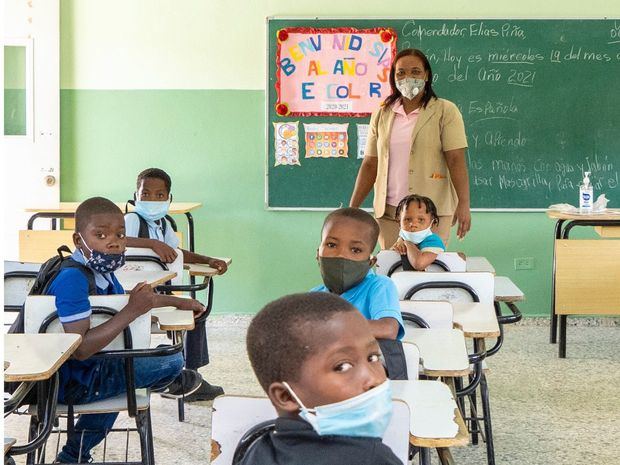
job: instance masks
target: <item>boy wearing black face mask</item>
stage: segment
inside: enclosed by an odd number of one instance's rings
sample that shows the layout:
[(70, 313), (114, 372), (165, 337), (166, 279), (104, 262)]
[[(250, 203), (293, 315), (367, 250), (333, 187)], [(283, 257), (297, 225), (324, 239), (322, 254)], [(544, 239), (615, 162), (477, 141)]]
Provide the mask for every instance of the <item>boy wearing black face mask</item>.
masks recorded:
[[(72, 359), (65, 363), (60, 370), (59, 401), (63, 403), (83, 404), (117, 396), (125, 392), (124, 365), (123, 360), (97, 360), (89, 358), (105, 347), (135, 319), (153, 308), (165, 306), (173, 306), (200, 315), (206, 309), (196, 300), (155, 294), (148, 284), (140, 283), (131, 291), (128, 304), (108, 321), (94, 328), (90, 328), (89, 280), (86, 273), (92, 273), (98, 295), (124, 294), (124, 290), (114, 275), (114, 271), (123, 266), (126, 243), (124, 219), (121, 210), (109, 200), (99, 197), (85, 200), (78, 208), (75, 215), (76, 229), (73, 238), (76, 249), (70, 259), (87, 268), (63, 267), (50, 285), (47, 293), (56, 297), (57, 312), (65, 332), (81, 334), (82, 340)], [(183, 365), (183, 357), (180, 352), (166, 357), (138, 358), (134, 361), (135, 382), (138, 388), (162, 389), (180, 384), (189, 394), (200, 386), (200, 379), (185, 372), (180, 376)], [(91, 460), (90, 450), (100, 442), (113, 425), (118, 413), (81, 415), (57, 459), (61, 463), (76, 463), (80, 457), (83, 464)]]
[(357, 208), (341, 208), (329, 214), (324, 221), (320, 246), (317, 252), (317, 258), (324, 284), (312, 289), (312, 291), (331, 292), (339, 295), (356, 307), (369, 322), (374, 337), (378, 339), (401, 339), (404, 334), (404, 328), (396, 286), (388, 277), (376, 275), (371, 269), (377, 259), (371, 255), (377, 243), (379, 227), (376, 221), (369, 213)]

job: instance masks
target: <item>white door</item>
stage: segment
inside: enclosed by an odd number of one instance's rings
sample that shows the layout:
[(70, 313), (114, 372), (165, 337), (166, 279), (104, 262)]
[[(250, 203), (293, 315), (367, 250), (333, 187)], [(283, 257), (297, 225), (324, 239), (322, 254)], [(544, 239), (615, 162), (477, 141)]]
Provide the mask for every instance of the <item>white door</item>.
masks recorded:
[[(31, 207), (57, 208), (60, 198), (59, 181), (60, 141), (59, 0), (4, 0), (4, 32), (2, 54), (4, 66), (4, 91), (1, 99), (3, 111), (3, 139), (1, 156), (3, 160), (3, 184), (4, 236), (2, 254), (5, 260), (18, 260), (18, 231), (26, 229), (28, 215), (24, 210)], [(48, 226), (49, 222), (41, 219), (35, 226)]]

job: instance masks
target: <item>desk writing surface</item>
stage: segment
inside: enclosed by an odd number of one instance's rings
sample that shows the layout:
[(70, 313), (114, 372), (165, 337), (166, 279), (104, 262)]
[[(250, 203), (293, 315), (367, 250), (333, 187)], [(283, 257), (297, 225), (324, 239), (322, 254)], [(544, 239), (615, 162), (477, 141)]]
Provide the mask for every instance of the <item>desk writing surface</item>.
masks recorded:
[(607, 209), (603, 212), (599, 213), (584, 214), (574, 213), (568, 213), (555, 210), (547, 210), (547, 215), (549, 218), (561, 220), (603, 220), (607, 221), (609, 220), (616, 221), (614, 220), (620, 221), (620, 209)]
[[(218, 274), (218, 270), (209, 266), (205, 264), (201, 264), (193, 263), (188, 264), (184, 264), (184, 269), (188, 270), (190, 276), (203, 276), (210, 277), (214, 276)], [(232, 258), (216, 257), (212, 257), (224, 261), (228, 267), (232, 262)]]
[(126, 292), (131, 291), (138, 283), (146, 281), (151, 287), (155, 287), (169, 281), (177, 275), (175, 272), (164, 270), (157, 270), (149, 271), (144, 270), (140, 271), (118, 271), (114, 274)]
[[(56, 208), (45, 208), (33, 207), (24, 209), (26, 212), (39, 213), (74, 213), (81, 202), (60, 202)], [(202, 207), (202, 203), (196, 202), (171, 202), (169, 210), (169, 214), (183, 214)], [(124, 202), (114, 202), (124, 213), (126, 203)], [(133, 208), (130, 204), (129, 208), (132, 212)]]
[(469, 374), (469, 363), (466, 344), (463, 332), (458, 329), (441, 329), (413, 328), (406, 325), (403, 342), (408, 342), (417, 346), (420, 354), (420, 360), (424, 369), (424, 373), (430, 376), (463, 376)]
[(452, 304), (454, 311), (454, 321), (455, 327), (460, 328), (466, 337), (477, 338), (498, 337), (500, 334), (499, 326), (493, 304), (489, 303), (473, 303), (453, 302)]
[(495, 273), (495, 269), (488, 260), (484, 257), (466, 257), (466, 272), (486, 272)]
[(513, 302), (526, 300), (525, 299), (524, 293), (514, 284), (510, 278), (503, 276), (496, 276), (494, 290), (495, 288), (495, 300), (501, 302), (501, 301), (508, 302)]
[(405, 381), (391, 381), (392, 393), (392, 398), (405, 401), (410, 408), (410, 434), (413, 436), (411, 442), (422, 447), (447, 447), (466, 444), (468, 440), (467, 435), (463, 438), (460, 422), (458, 420), (458, 409), (451, 391), (448, 386), (438, 381), (416, 380), (409, 380)]
[(4, 452), (5, 456), (6, 454), (16, 442), (16, 439), (12, 438), (5, 437), (4, 440)]
[(192, 330), (195, 326), (194, 316), (192, 311), (180, 310), (174, 307), (162, 307), (151, 310), (151, 318), (157, 322), (159, 329), (166, 331), (173, 331)]
[(73, 334), (56, 333), (58, 334), (6, 334), (4, 342), (5, 356), (5, 361), (9, 362), (9, 366), (4, 372), (4, 378), (6, 382), (38, 381), (47, 379), (55, 373), (60, 367), (73, 353), (81, 343), (81, 335)]

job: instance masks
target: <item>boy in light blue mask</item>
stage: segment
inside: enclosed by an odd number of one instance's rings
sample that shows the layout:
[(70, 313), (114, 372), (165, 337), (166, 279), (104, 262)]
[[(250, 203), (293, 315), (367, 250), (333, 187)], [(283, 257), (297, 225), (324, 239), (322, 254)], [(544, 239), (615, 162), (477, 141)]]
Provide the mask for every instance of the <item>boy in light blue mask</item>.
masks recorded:
[[(125, 215), (126, 232), (128, 237), (128, 247), (140, 247), (153, 249), (164, 263), (171, 263), (176, 259), (179, 240), (166, 216), (172, 200), (171, 187), (172, 182), (170, 176), (163, 170), (156, 168), (150, 168), (141, 172), (137, 177), (135, 199), (135, 211)], [(205, 264), (218, 270), (218, 275), (227, 272), (227, 266), (224, 261), (182, 249), (184, 263), (192, 263)], [(145, 232), (143, 221), (147, 227)]]
[(310, 293), (286, 296), (267, 305), (254, 318), (247, 332), (247, 350), (253, 370), (278, 413), (274, 430), (257, 439), (240, 463), (244, 465), (258, 464), (265, 465), (316, 465), (353, 464), (394, 465), (402, 463), (381, 440), (391, 419), (392, 407), (390, 386), (380, 359), (380, 350), (368, 323), (353, 306), (340, 297), (326, 293)]
[(400, 224), (399, 238), (392, 248), (400, 254), (402, 258), (404, 270), (412, 270), (423, 271), (436, 260), (437, 255), (445, 251), (443, 240), (431, 230), (439, 221), (436, 206), (430, 198), (413, 194), (402, 199), (396, 209), (396, 218), (399, 218)]
[[(164, 171), (157, 168), (150, 168), (141, 172), (137, 177), (135, 199), (135, 211), (125, 215), (125, 223), (128, 247), (151, 248), (160, 258), (165, 263), (172, 263), (177, 257), (177, 250), (179, 241), (169, 221), (166, 217), (172, 199), (171, 190), (172, 178)], [(186, 368), (196, 371), (200, 368), (206, 366), (209, 362), (206, 328), (206, 323), (202, 321), (197, 323), (195, 329), (187, 333), (185, 345), (186, 353)], [(181, 249), (184, 263), (194, 263), (205, 264), (218, 270), (218, 274), (223, 274), (228, 270), (225, 261)], [(203, 379), (199, 390), (184, 399), (187, 402), (212, 400), (219, 395), (225, 394), (221, 386), (212, 385)]]

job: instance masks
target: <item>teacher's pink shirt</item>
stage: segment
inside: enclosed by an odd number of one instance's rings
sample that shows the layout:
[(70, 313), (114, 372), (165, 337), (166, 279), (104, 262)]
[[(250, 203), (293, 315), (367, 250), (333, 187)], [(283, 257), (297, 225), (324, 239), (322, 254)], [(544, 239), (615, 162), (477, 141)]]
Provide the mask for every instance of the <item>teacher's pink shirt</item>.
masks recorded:
[(402, 103), (398, 101), (392, 105), (392, 110), (395, 114), (390, 137), (388, 168), (387, 191), (386, 203), (393, 206), (397, 206), (400, 201), (409, 194), (409, 166), (413, 131), (421, 110), (417, 109), (408, 114), (405, 113)]

